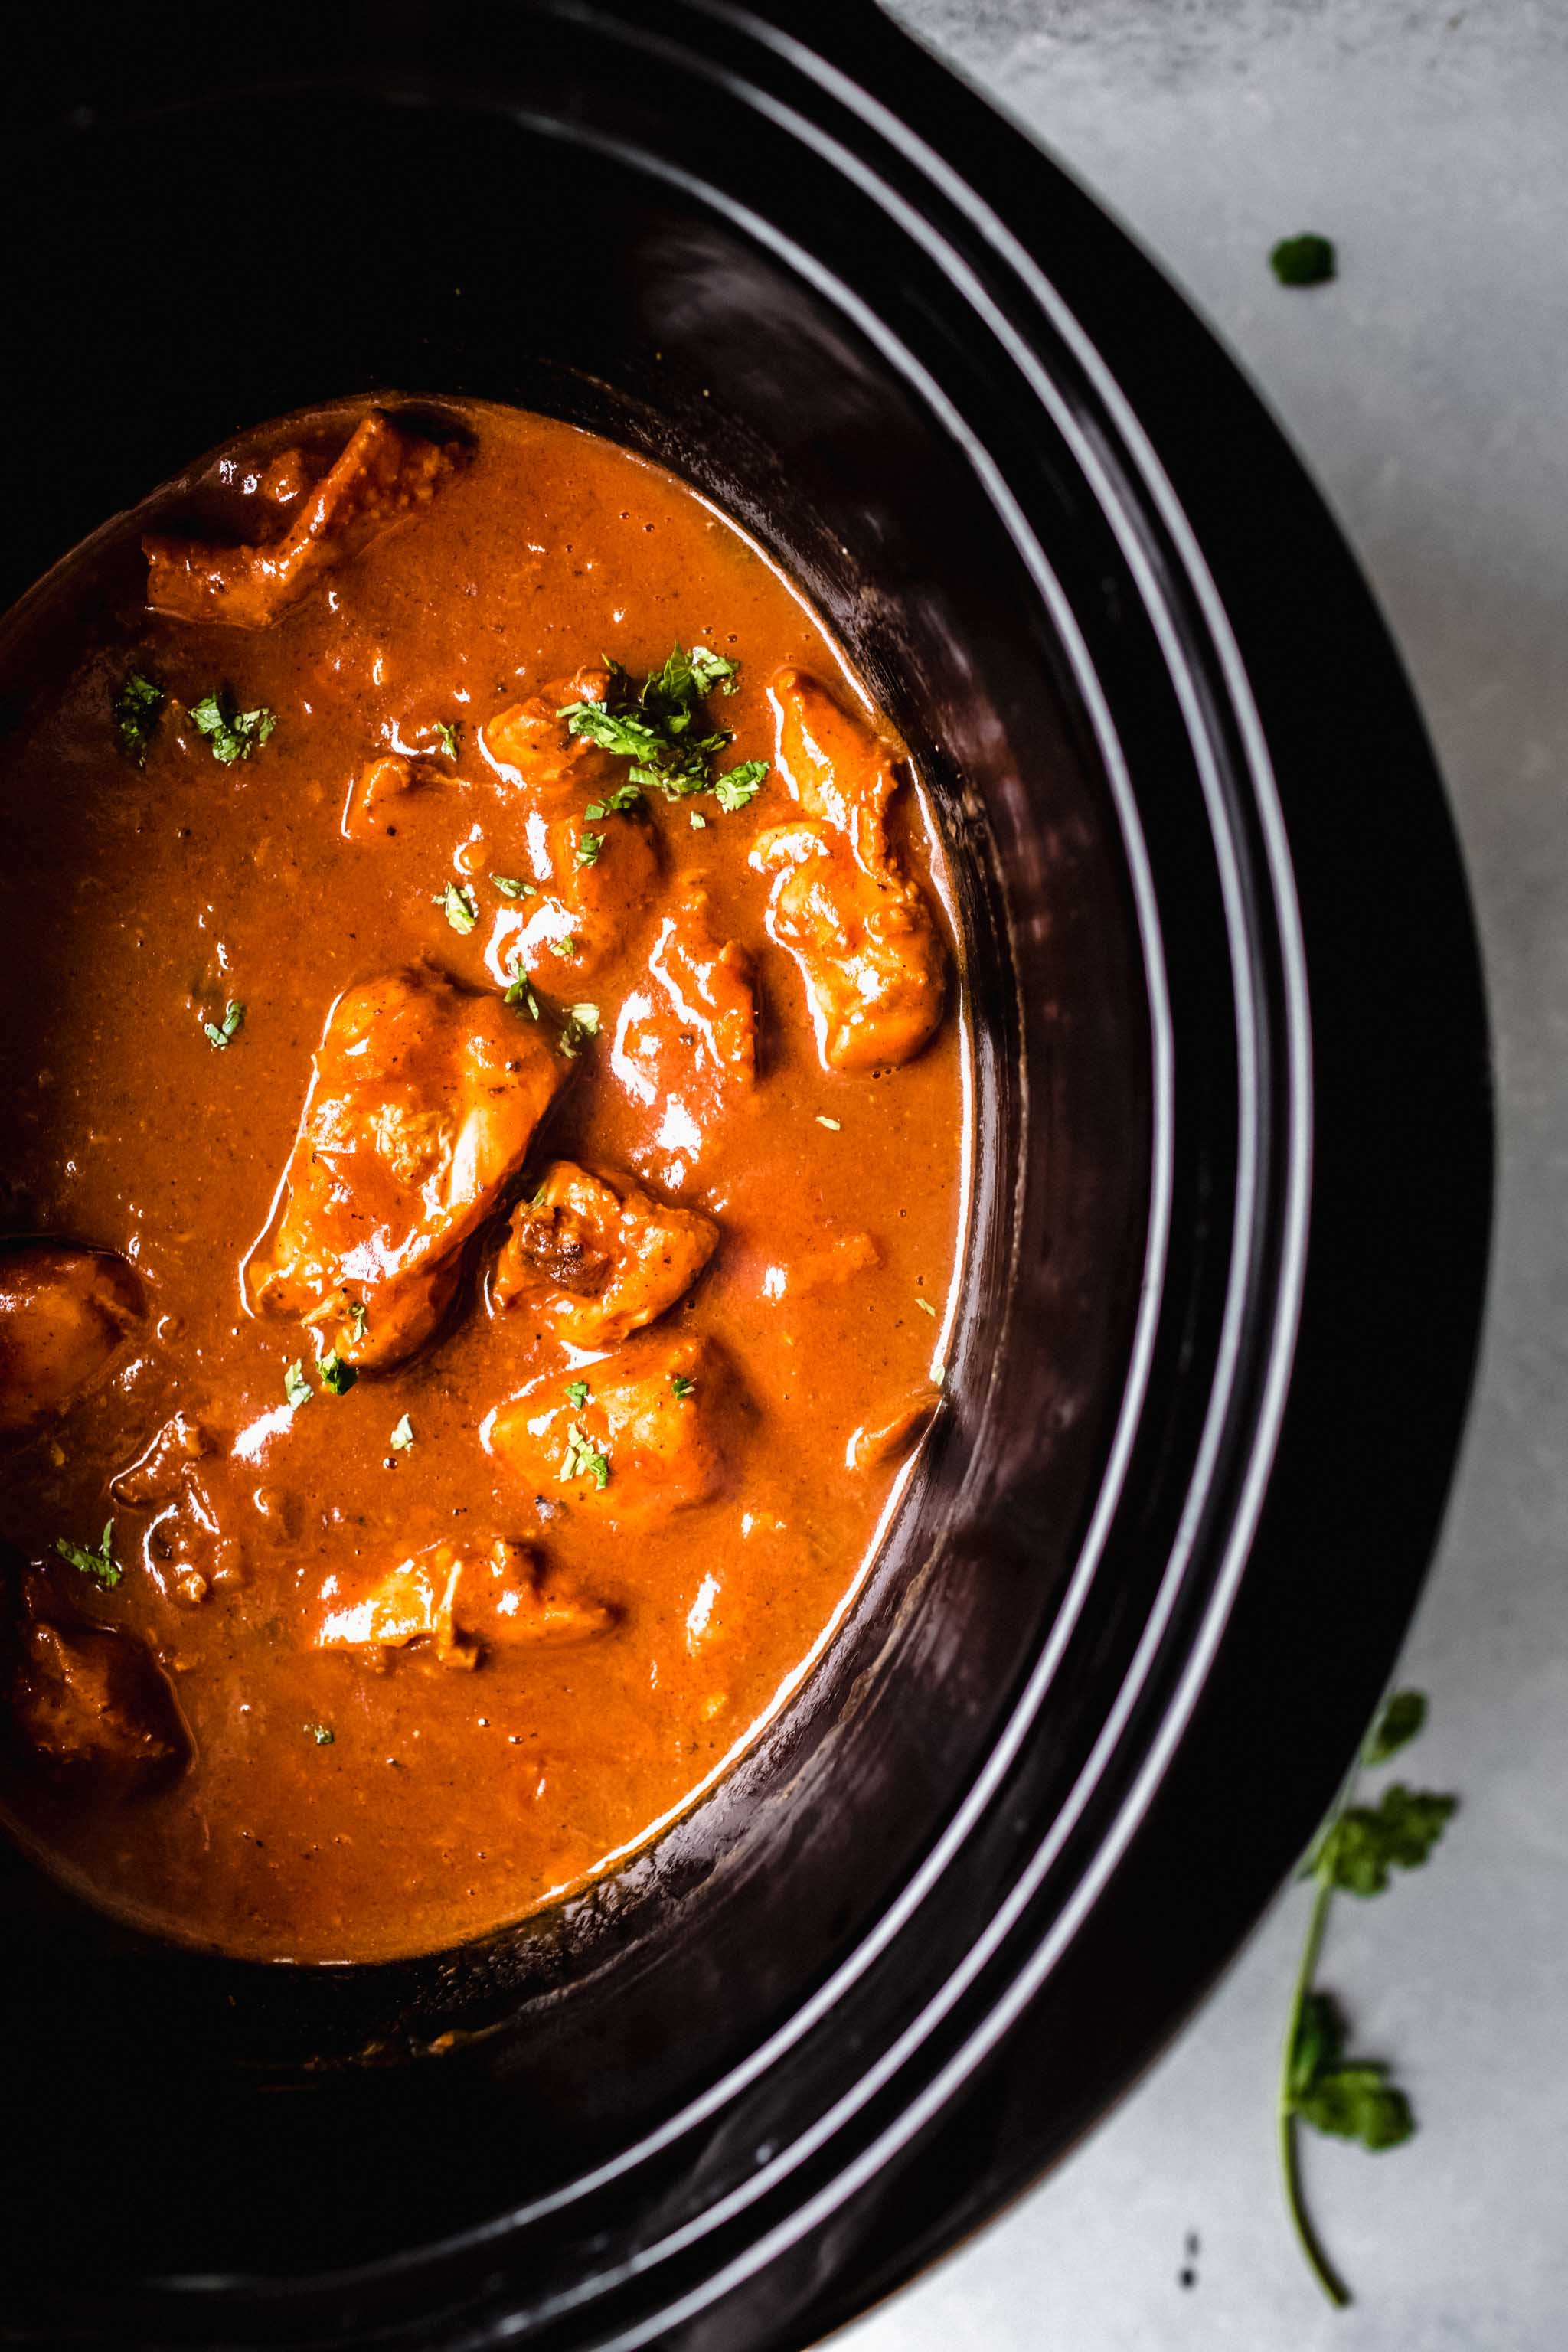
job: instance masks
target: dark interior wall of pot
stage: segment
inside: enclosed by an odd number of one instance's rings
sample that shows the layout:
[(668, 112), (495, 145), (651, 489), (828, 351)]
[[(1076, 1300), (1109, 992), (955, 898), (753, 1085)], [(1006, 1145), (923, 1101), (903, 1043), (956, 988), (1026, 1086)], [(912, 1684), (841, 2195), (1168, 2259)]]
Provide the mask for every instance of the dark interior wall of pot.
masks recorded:
[[(750, 163), (798, 248), (609, 151), (668, 131), (679, 94), (597, 74), (590, 53), (543, 26), (516, 61), (516, 111), (410, 88), (279, 91), (82, 129), (12, 163), (5, 213), (30, 225), (5, 256), (8, 314), (28, 329), (8, 390), (4, 594), (15, 594), (79, 536), (244, 424), (360, 386), (520, 401), (611, 433), (680, 471), (745, 522), (826, 612), (921, 761), (951, 863), (963, 939), (975, 1075), (976, 1177), (965, 1299), (947, 1414), (852, 1623), (806, 1692), (721, 1791), (620, 1878), (536, 1926), (480, 1949), (389, 1970), (263, 1971), (150, 1949), (10, 1866), (0, 1980), (11, 2019), (4, 2229), (13, 2268), (34, 2274), (43, 2251), (98, 2269), (310, 2268), (405, 2247), (560, 2185), (632, 2142), (765, 2040), (882, 1913), (971, 1780), (1041, 1640), (1069, 1567), (1119, 1391), (1142, 1259), (1150, 1079), (1142, 970), (1116, 821), (1063, 648), (951, 417), (910, 376), (887, 320), (930, 332), (935, 310), (915, 274), (879, 286), (880, 326), (857, 321), (798, 259), (859, 233), (780, 132), (749, 122)], [(767, 2121), (763, 2100), (737, 2136), (668, 2160), (675, 2202), (742, 2176)], [(91, 2217), (59, 2191), (87, 2146), (117, 2190)], [(1067, 1714), (1041, 1760), (1066, 1779), (1094, 1726)], [(685, 143), (693, 177), (727, 126), (696, 117)], [(1082, 521), (1060, 467), (1063, 546)], [(453, 2025), (477, 2035), (437, 2056), (426, 2046)]]

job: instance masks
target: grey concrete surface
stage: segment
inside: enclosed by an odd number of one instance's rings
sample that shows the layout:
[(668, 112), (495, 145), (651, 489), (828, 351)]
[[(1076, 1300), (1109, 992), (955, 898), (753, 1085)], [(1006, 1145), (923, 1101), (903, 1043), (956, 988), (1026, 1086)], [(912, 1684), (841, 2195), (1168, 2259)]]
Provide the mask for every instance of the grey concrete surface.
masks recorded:
[[(1278, 2036), (1302, 1919), (1300, 1895), (1285, 1897), (1193, 2027), (1145, 2083), (1055, 2178), (930, 2277), (836, 2339), (845, 2352), (1560, 2352), (1568, 2342), (1568, 5), (1499, 0), (1462, 7), (1397, 0), (890, 0), (895, 14), (999, 101), (1092, 187), (1183, 284), (1260, 383), (1321, 480), (1384, 600), (1422, 696), (1455, 802), (1479, 903), (1496, 1024), (1503, 1140), (1500, 1227), (1482, 1380), (1449, 1526), (1403, 1669), (1433, 1696), (1419, 1776), (1462, 1792), (1464, 1811), (1433, 1865), (1380, 1902), (1339, 1906), (1325, 1969), (1353, 2011), (1360, 2044), (1396, 2057), (1421, 2114), (1419, 2137), (1384, 2157), (1316, 2141), (1307, 2152), (1315, 2210), (1359, 2296), (1342, 2317), (1321, 2304), (1286, 2233), (1272, 2168), (1270, 2100)], [(1308, 294), (1279, 289), (1265, 263), (1276, 237), (1309, 226), (1337, 239), (1341, 281)]]

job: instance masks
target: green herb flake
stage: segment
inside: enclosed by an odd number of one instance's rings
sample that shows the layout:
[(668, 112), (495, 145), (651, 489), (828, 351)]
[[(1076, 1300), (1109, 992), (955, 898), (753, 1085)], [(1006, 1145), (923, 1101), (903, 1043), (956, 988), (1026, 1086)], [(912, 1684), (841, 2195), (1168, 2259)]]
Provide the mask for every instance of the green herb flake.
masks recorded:
[(1383, 1892), (1390, 1883), (1390, 1871), (1424, 1865), (1457, 1807), (1453, 1797), (1410, 1789), (1397, 1782), (1385, 1790), (1378, 1807), (1347, 1806), (1324, 1833), (1314, 1853), (1312, 1871), (1334, 1886), (1363, 1897)]
[(324, 1388), (335, 1395), (342, 1396), (353, 1387), (358, 1377), (357, 1369), (332, 1349), (320, 1357), (316, 1367)]
[(220, 764), (230, 765), (247, 759), (268, 740), (277, 724), (277, 713), (264, 705), (245, 712), (236, 712), (226, 688), (213, 692), (190, 709), (189, 717), (198, 731), (206, 740), (213, 756)]
[(755, 798), (769, 772), (769, 761), (755, 760), (741, 763), (718, 778), (713, 792), (721, 809), (728, 813), (737, 813)]
[[(705, 698), (717, 688), (729, 694), (736, 690), (739, 664), (700, 646), (689, 652), (677, 644), (659, 670), (649, 674), (638, 689), (620, 664), (606, 660), (609, 680), (605, 699), (562, 706), (559, 713), (570, 734), (584, 738), (606, 751), (631, 762), (626, 783), (588, 805), (590, 819), (632, 806), (642, 791), (656, 791), (671, 801), (715, 789), (714, 761), (732, 740), (728, 730), (710, 727), (706, 717)], [(732, 791), (752, 797), (746, 789), (750, 769), (765, 763), (746, 763), (728, 779)]]
[(530, 898), (536, 895), (536, 886), (529, 880), (497, 874), (491, 877), (495, 887), (507, 898), (513, 901)]
[(111, 1519), (105, 1524), (99, 1546), (91, 1549), (76, 1545), (64, 1538), (57, 1538), (54, 1550), (71, 1566), (106, 1588), (112, 1588), (120, 1582), (123, 1571), (113, 1554), (113, 1523)]
[(607, 1454), (597, 1449), (574, 1423), (568, 1426), (564, 1454), (559, 1475), (563, 1484), (574, 1483), (591, 1477), (596, 1488), (602, 1492), (608, 1484), (610, 1465)]
[(583, 1380), (576, 1380), (567, 1384), (565, 1391), (568, 1400), (575, 1410), (580, 1411), (590, 1402), (591, 1391), (589, 1383)]
[(405, 1412), (392, 1430), (389, 1442), (393, 1450), (401, 1452), (408, 1449), (415, 1443), (415, 1433), (409, 1415)]
[(335, 1735), (332, 1729), (322, 1722), (306, 1722), (302, 1727), (304, 1732), (319, 1748), (334, 1744)]
[(579, 942), (574, 935), (569, 933), (548, 942), (551, 951), (563, 960), (574, 958), (579, 950)]
[(452, 929), (461, 935), (471, 933), (477, 924), (479, 908), (472, 887), (448, 882), (433, 901), (442, 908), (446, 920)]
[(111, 715), (119, 747), (123, 755), (138, 767), (143, 767), (147, 754), (156, 736), (166, 697), (162, 685), (142, 674), (133, 672), (121, 685), (111, 702)]
[(539, 1000), (528, 977), (514, 965), (514, 977), (504, 992), (503, 1002), (509, 1006), (526, 1010), (531, 1019), (537, 1022), (541, 1017)]
[(226, 1050), (244, 1024), (247, 1008), (243, 1003), (230, 1000), (227, 1003), (221, 1023), (205, 1022), (203, 1025), (205, 1036), (215, 1050)]
[(574, 853), (576, 865), (580, 867), (592, 866), (598, 861), (604, 844), (604, 835), (585, 831), (580, 834)]
[(363, 1343), (366, 1336), (369, 1321), (368, 1311), (363, 1300), (353, 1299), (349, 1302), (347, 1310), (356, 1343)]
[(629, 813), (641, 805), (643, 798), (641, 788), (636, 783), (628, 781), (585, 805), (584, 814), (590, 821), (601, 820), (612, 814)]
[(694, 1379), (684, 1374), (675, 1373), (670, 1376), (670, 1385), (676, 1401), (684, 1401), (693, 1395), (697, 1384)]
[(706, 829), (708, 819), (700, 813), (695, 810), (689, 813), (689, 825), (692, 830), (700, 830)]
[(310, 1383), (305, 1375), (301, 1359), (296, 1359), (286, 1367), (283, 1377), (284, 1391), (288, 1403), (296, 1409), (312, 1398), (314, 1391)]
[(1271, 250), (1268, 262), (1279, 284), (1291, 288), (1309, 288), (1331, 281), (1337, 276), (1337, 254), (1331, 240), (1317, 233), (1304, 233), (1279, 240)]
[(436, 721), (436, 731), (440, 740), (443, 756), (455, 762), (458, 756), (460, 739), (460, 723), (442, 721)]
[(601, 1021), (599, 1007), (591, 1003), (580, 1003), (567, 1008), (563, 1024), (557, 1041), (559, 1050), (566, 1058), (574, 1058), (584, 1042), (599, 1034)]

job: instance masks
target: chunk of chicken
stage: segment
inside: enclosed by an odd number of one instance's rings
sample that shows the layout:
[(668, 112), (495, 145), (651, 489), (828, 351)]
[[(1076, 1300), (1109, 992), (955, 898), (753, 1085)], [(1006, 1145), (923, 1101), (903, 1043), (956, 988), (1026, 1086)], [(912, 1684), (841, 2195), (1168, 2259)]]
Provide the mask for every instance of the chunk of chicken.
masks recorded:
[(467, 991), (435, 971), (412, 970), (349, 990), (330, 1013), (286, 1177), (281, 1213), (244, 1268), (247, 1295), (255, 1311), (300, 1317), (339, 1356), (365, 1369), (399, 1360), (430, 1335), (458, 1279), (458, 1253), (522, 1164), (533, 1134), (569, 1067), (540, 1032), (493, 996)]
[(795, 958), (805, 982), (821, 1061), (829, 1069), (851, 1070), (907, 1061), (926, 1043), (941, 1020), (945, 996), (945, 955), (929, 901), (888, 844), (885, 813), (897, 782), (889, 750), (813, 680), (786, 668), (772, 683), (777, 765), (805, 814), (801, 820), (763, 832), (751, 852), (753, 867), (775, 874), (768, 917), (769, 934)]
[(582, 1349), (613, 1347), (665, 1312), (689, 1288), (710, 1259), (718, 1240), (718, 1226), (699, 1213), (658, 1202), (629, 1179), (585, 1170), (568, 1160), (552, 1164), (533, 1199), (519, 1202), (495, 1268), (491, 1294), (499, 1307), (524, 1299), (556, 1337)]
[(392, 805), (410, 791), (415, 783), (410, 761), (398, 755), (386, 755), (369, 761), (351, 788), (340, 826), (346, 839), (362, 843), (378, 839), (395, 827)]
[(622, 1003), (611, 1057), (612, 1072), (634, 1100), (647, 1108), (662, 1107), (658, 1144), (688, 1161), (695, 1160), (723, 1113), (750, 1093), (755, 1083), (757, 1014), (752, 960), (739, 942), (720, 940), (708, 893), (698, 884), (664, 917), (648, 963), (648, 984), (629, 991)]
[(215, 622), (252, 629), (263, 627), (305, 593), (324, 570), (358, 553), (387, 525), (428, 502), (457, 460), (458, 448), (407, 432), (378, 410), (363, 419), (337, 460), (275, 538), (261, 545), (226, 547), (161, 533), (145, 535), (142, 545), (149, 562), (147, 602), (153, 610), (182, 619)]
[(530, 1492), (564, 1496), (575, 1508), (620, 1528), (647, 1525), (710, 1499), (722, 1489), (745, 1402), (727, 1358), (712, 1340), (689, 1336), (671, 1340), (636, 1343), (573, 1380), (552, 1375), (534, 1381), (489, 1417), (480, 1433), (489, 1450)]
[(498, 909), (487, 950), (489, 965), (498, 981), (510, 982), (521, 971), (536, 978), (554, 994), (586, 979), (619, 952), (631, 930), (657, 904), (659, 865), (657, 839), (647, 818), (634, 812), (591, 821), (582, 814), (531, 822), (531, 868), (539, 893), (520, 907)]
[(613, 786), (617, 780), (614, 762), (603, 750), (584, 737), (570, 735), (559, 712), (578, 701), (604, 702), (609, 690), (610, 674), (602, 667), (583, 667), (573, 676), (542, 687), (537, 693), (489, 718), (480, 730), (480, 743), (491, 764), (508, 782), (519, 790), (529, 811), (547, 816), (592, 801), (599, 785)]
[(836, 846), (826, 825), (799, 821), (762, 834), (750, 855), (753, 868), (775, 873), (767, 918), (770, 936), (794, 957), (804, 980), (820, 1060), (830, 1070), (850, 1071), (906, 1062), (925, 1045), (940, 1023), (945, 997), (945, 954), (920, 887), (890, 867), (881, 876), (870, 875)]
[(141, 1282), (123, 1259), (111, 1253), (37, 1239), (0, 1245), (0, 1434), (25, 1432), (62, 1410), (103, 1373), (144, 1312)]
[(615, 1622), (615, 1611), (558, 1581), (545, 1580), (534, 1548), (499, 1538), (481, 1548), (440, 1542), (409, 1558), (356, 1598), (346, 1598), (334, 1577), (322, 1592), (331, 1604), (313, 1639), (317, 1648), (353, 1652), (379, 1664), (390, 1650), (415, 1648), (444, 1665), (472, 1668), (493, 1647), (558, 1645), (584, 1641), (608, 1631)]
[(163, 1675), (144, 1646), (132, 1635), (100, 1630), (65, 1630), (47, 1622), (33, 1622), (25, 1633), (12, 1686), (12, 1719), (16, 1729), (41, 1762), (63, 1771), (89, 1768), (117, 1778), (147, 1780), (176, 1769), (189, 1758), (190, 1742)]

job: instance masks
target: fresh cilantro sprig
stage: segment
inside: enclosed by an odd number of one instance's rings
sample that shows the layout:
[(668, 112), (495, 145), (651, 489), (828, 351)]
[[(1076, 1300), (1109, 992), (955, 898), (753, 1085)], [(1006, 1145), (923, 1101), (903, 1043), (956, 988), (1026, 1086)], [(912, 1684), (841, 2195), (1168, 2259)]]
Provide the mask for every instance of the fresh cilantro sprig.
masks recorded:
[(1408, 2101), (1383, 2061), (1345, 2056), (1346, 2030), (1338, 2003), (1313, 1985), (1334, 1895), (1342, 1891), (1365, 1897), (1386, 1890), (1392, 1871), (1425, 1864), (1457, 1806), (1453, 1797), (1391, 1783), (1374, 1808), (1352, 1802), (1358, 1772), (1385, 1764), (1420, 1732), (1427, 1703), (1420, 1692), (1400, 1691), (1387, 1699), (1363, 1744), (1358, 1765), (1300, 1866), (1316, 1888), (1284, 2037), (1278, 2102), (1278, 2127), (1282, 2177), (1288, 2210), (1306, 2260), (1331, 2303), (1342, 2308), (1351, 2301), (1350, 2291), (1326, 2254), (1306, 2209), (1300, 2179), (1299, 2130), (1300, 2124), (1378, 2151), (1410, 2138), (1416, 2126)]
[(104, 1527), (99, 1546), (89, 1549), (77, 1545), (62, 1538), (56, 1540), (55, 1550), (72, 1567), (107, 1588), (113, 1588), (121, 1580), (122, 1570), (113, 1553), (113, 1523), (111, 1518)]
[(189, 717), (199, 733), (205, 739), (213, 756), (220, 764), (228, 765), (248, 759), (254, 751), (267, 744), (277, 724), (277, 712), (262, 705), (247, 711), (236, 711), (227, 689), (218, 689), (190, 708)]
[(132, 673), (122, 683), (111, 703), (111, 714), (119, 746), (123, 755), (138, 767), (142, 767), (156, 735), (166, 698), (163, 685), (141, 673)]
[(725, 812), (735, 812), (754, 797), (768, 772), (767, 761), (747, 761), (717, 777), (714, 762), (733, 739), (731, 731), (710, 723), (706, 698), (716, 690), (728, 695), (737, 690), (739, 663), (700, 646), (688, 650), (677, 644), (660, 669), (647, 676), (639, 688), (621, 664), (606, 659), (608, 684), (604, 700), (581, 700), (560, 709), (569, 731), (630, 762), (627, 782), (589, 803), (584, 814), (593, 821), (635, 808), (647, 790), (673, 801), (713, 791)]

